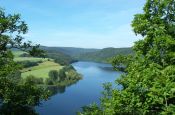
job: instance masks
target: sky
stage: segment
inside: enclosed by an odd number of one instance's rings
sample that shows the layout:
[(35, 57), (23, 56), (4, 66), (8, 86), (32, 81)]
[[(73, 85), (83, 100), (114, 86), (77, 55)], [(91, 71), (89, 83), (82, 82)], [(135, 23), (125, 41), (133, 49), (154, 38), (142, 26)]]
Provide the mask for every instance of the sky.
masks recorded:
[(22, 18), (28, 25), (29, 29), (28, 33), (24, 35), (26, 39), (45, 46), (57, 46), (72, 47), (91, 48), (122, 47), (129, 47), (133, 46), (134, 42), (140, 39), (142, 39), (141, 36), (136, 36), (132, 30), (131, 23), (133, 19), (135, 14), (144, 12), (142, 11), (145, 1), (146, 0), (0, 0), (0, 7), (4, 8), (7, 13), (20, 13)]

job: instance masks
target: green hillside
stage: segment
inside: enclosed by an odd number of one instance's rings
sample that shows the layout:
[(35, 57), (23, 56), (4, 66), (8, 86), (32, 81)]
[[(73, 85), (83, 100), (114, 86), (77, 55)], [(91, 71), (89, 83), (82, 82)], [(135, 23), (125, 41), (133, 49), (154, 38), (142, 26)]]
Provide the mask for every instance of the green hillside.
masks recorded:
[(108, 59), (120, 54), (125, 55), (133, 53), (131, 48), (108, 48), (100, 49), (96, 49), (90, 48), (92, 49), (81, 48), (65, 47), (47, 47), (43, 46), (41, 47), (44, 51), (45, 49), (48, 53), (48, 57), (51, 58), (55, 59), (61, 64), (68, 64), (73, 62), (82, 60), (83, 61), (88, 61), (103, 62), (107, 62)]
[(103, 62), (107, 62), (108, 60), (108, 59), (120, 54), (122, 55), (126, 55), (131, 54), (133, 53), (131, 48), (104, 48), (104, 49), (94, 52), (84, 53), (74, 56), (73, 57), (78, 60), (90, 61)]
[(42, 49), (46, 51), (46, 56), (47, 58), (51, 58), (54, 59), (55, 62), (60, 64), (63, 65), (68, 65), (76, 61), (76, 60), (71, 57), (71, 56), (67, 54), (68, 53), (63, 51), (65, 50), (59, 50), (59, 47), (49, 47), (41, 46), (41, 50)]
[(67, 55), (71, 56), (75, 56), (83, 53), (94, 52), (98, 51), (101, 49), (87, 48), (82, 48), (68, 47), (49, 47), (43, 46), (40, 48), (49, 52), (60, 52)]

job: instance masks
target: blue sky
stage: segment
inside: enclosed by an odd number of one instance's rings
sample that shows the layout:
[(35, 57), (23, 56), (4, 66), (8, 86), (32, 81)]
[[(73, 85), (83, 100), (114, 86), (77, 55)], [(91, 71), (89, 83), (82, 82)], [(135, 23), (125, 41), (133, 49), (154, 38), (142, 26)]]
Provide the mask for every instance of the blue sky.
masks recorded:
[(0, 7), (4, 8), (8, 13), (20, 13), (23, 20), (25, 20), (29, 27), (29, 32), (25, 36), (29, 40), (42, 45), (49, 46), (79, 47), (88, 48), (94, 48), (117, 47), (128, 47), (132, 46), (134, 41), (142, 38), (134, 34), (130, 25), (132, 20), (133, 20), (134, 14), (141, 13), (145, 2), (145, 0), (0, 0)]

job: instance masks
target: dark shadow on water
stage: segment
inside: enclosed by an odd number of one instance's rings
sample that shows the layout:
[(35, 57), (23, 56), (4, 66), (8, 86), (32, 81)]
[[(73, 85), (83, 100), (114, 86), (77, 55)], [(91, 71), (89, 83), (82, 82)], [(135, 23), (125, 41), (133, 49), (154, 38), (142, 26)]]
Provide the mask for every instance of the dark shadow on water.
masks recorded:
[(66, 91), (66, 87), (67, 88), (78, 83), (78, 81), (81, 81), (79, 80), (77, 81), (76, 81), (65, 86), (56, 86), (52, 85), (54, 86), (51, 85), (46, 87), (46, 89), (50, 91), (51, 92), (51, 96), (58, 94), (61, 94), (65, 92)]
[(48, 86), (47, 88), (51, 93), (52, 96), (58, 93), (60, 94), (65, 92), (66, 90), (66, 86), (58, 86), (60, 87), (56, 86)]
[(114, 67), (98, 67), (101, 69), (105, 71), (116, 71), (112, 68)]

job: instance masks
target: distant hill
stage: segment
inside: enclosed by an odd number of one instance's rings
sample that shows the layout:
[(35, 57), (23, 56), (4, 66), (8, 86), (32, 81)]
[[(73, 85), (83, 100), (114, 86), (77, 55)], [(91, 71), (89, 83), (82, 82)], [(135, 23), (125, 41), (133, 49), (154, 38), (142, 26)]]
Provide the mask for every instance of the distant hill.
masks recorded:
[(70, 56), (75, 56), (80, 54), (85, 53), (93, 52), (100, 51), (100, 49), (95, 49), (91, 48), (87, 49), (89, 48), (81, 48), (67, 47), (51, 47), (41, 46), (41, 49), (48, 51), (60, 52), (66, 54)]
[[(51, 58), (55, 60), (55, 62), (56, 62), (62, 65), (67, 65), (76, 61), (86, 61), (103, 62), (107, 62), (108, 59), (120, 54), (125, 55), (127, 55), (133, 53), (132, 49), (130, 47), (126, 48), (113, 48), (111, 47), (102, 49), (84, 48), (65, 47), (51, 47), (41, 46), (40, 48), (46, 51), (47, 51), (47, 58)], [(13, 50), (15, 50), (14, 48)]]
[(133, 52), (131, 48), (105, 48), (100, 50), (99, 50), (95, 52), (91, 52), (79, 54), (80, 55), (73, 56), (74, 59), (81, 60), (89, 61), (102, 62), (107, 62), (108, 59), (120, 54), (122, 55), (126, 55), (134, 53)]
[(50, 57), (51, 58), (55, 57), (56, 59), (56, 57), (63, 61), (66, 59), (66, 60), (70, 60), (67, 62), (71, 62), (70, 63), (76, 60), (87, 61), (103, 62), (107, 62), (107, 58), (108, 59), (120, 54), (125, 55), (130, 54), (132, 53), (132, 49), (130, 48), (114, 48), (110, 47), (110, 48), (99, 49), (95, 49), (91, 48), (91, 49), (82, 48), (66, 47), (47, 47), (43, 46), (41, 47), (42, 49), (47, 51)]
[(61, 49), (58, 47), (49, 47), (41, 46), (41, 49), (45, 50), (47, 52), (47, 56), (45, 57), (54, 59), (55, 62), (60, 64), (63, 65), (69, 65), (69, 64), (74, 62), (77, 60), (73, 59), (70, 55), (69, 56), (67, 52), (64, 51), (66, 50)]

